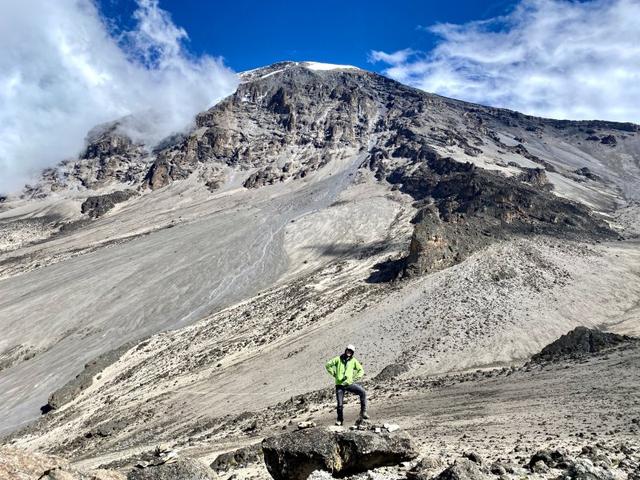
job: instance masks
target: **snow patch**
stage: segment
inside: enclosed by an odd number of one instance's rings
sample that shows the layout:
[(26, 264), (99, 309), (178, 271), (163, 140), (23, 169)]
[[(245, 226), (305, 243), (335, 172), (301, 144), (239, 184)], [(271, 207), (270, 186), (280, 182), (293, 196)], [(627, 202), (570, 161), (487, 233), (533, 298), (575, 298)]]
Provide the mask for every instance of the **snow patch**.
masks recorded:
[(351, 69), (360, 70), (359, 68), (354, 66), (348, 65), (341, 65), (324, 63), (314, 62), (309, 61), (307, 62), (302, 62), (301, 65), (311, 70), (322, 71), (328, 70), (347, 69)]

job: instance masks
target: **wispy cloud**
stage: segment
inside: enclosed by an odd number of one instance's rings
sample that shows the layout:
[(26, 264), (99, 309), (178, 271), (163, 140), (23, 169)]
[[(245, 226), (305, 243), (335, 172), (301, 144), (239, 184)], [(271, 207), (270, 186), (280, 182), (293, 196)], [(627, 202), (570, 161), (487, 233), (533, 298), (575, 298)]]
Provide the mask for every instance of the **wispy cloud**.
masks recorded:
[(136, 139), (151, 145), (165, 136), (188, 126), (196, 113), (205, 109), (235, 89), (236, 75), (224, 66), (222, 60), (208, 56), (193, 57), (183, 47), (188, 33), (173, 23), (168, 13), (160, 8), (157, 0), (137, 0), (137, 9), (134, 14), (136, 26), (133, 30), (115, 35), (109, 30), (92, 0), (22, 0), (18, 2), (2, 2), (0, 9), (0, 120), (0, 192), (16, 189), (37, 175), (41, 168), (52, 165), (63, 159), (74, 156), (82, 149), (86, 132), (97, 124), (132, 114), (137, 121), (129, 123)]
[(640, 0), (595, 0), (584, 2), (561, 0), (523, 0), (507, 15), (484, 21), (477, 21), (459, 25), (443, 24), (427, 27), (429, 31), (439, 36), (441, 40), (431, 52), (418, 52), (408, 49), (392, 53), (372, 51), (369, 59), (386, 63), (385, 74), (401, 82), (432, 92), (469, 101), (514, 109), (527, 113), (556, 118), (583, 119), (602, 119), (640, 122)]

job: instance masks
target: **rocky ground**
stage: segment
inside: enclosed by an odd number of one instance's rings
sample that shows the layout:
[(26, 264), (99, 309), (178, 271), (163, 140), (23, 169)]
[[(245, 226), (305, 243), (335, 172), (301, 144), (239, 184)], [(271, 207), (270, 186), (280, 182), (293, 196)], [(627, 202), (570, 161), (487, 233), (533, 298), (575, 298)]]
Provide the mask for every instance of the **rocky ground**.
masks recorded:
[[(353, 434), (368, 432), (375, 437), (391, 429), (392, 435), (409, 435), (411, 444), (387, 444), (376, 447), (385, 453), (368, 459), (364, 453), (371, 445), (355, 456), (346, 456), (337, 464), (328, 457), (319, 464), (311, 452), (322, 448), (328, 437), (320, 433), (307, 443), (295, 437), (302, 427), (320, 425), (340, 435), (350, 427), (332, 427), (334, 412), (332, 389), (326, 389), (297, 396), (268, 408), (230, 418), (215, 434), (193, 435), (187, 441), (164, 443), (149, 450), (104, 463), (111, 455), (81, 461), (74, 467), (45, 455), (36, 456), (29, 468), (17, 441), (3, 451), (0, 469), (23, 469), (25, 476), (5, 478), (39, 478), (30, 473), (55, 466), (73, 471), (98, 472), (94, 478), (117, 478), (118, 472), (131, 478), (184, 478), (179, 476), (162, 476), (154, 465), (171, 464), (177, 459), (197, 459), (198, 468), (212, 464), (206, 478), (272, 478), (266, 467), (285, 471), (293, 460), (307, 469), (321, 464), (328, 468), (361, 469), (366, 472), (349, 478), (386, 479), (470, 478), (557, 478), (561, 477), (586, 479), (635, 478), (640, 474), (640, 380), (637, 374), (640, 363), (640, 340), (630, 338), (601, 342), (596, 349), (584, 348), (585, 330), (576, 329), (570, 336), (543, 350), (563, 351), (562, 355), (544, 356), (516, 367), (479, 370), (464, 374), (421, 377), (394, 377), (400, 371), (391, 369), (376, 379), (365, 382), (370, 398), (372, 419), (357, 427)], [(277, 457), (262, 457), (262, 438), (272, 438), (270, 445), (279, 452)], [(354, 422), (358, 406), (352, 398), (347, 404), (347, 423)], [(105, 429), (93, 434), (104, 439), (113, 433)], [(359, 464), (349, 467), (350, 458), (359, 458)], [(293, 434), (289, 445), (282, 434)], [(300, 479), (291, 472), (282, 478)], [(312, 478), (326, 478), (317, 472)]]

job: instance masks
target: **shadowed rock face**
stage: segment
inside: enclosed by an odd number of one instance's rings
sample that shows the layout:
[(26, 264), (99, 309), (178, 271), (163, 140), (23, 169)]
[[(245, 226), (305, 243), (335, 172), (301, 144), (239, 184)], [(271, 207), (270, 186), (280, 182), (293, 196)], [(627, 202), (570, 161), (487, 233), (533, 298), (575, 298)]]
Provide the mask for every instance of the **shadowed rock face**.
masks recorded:
[(624, 335), (620, 335), (608, 332), (581, 327), (576, 328), (545, 347), (537, 354), (532, 357), (532, 361), (537, 363), (558, 360), (592, 354), (626, 343), (639, 343), (638, 339)]
[(289, 69), (275, 76), (268, 76), (241, 84), (233, 95), (211, 109), (198, 115), (196, 119), (196, 130), (180, 143), (159, 153), (147, 176), (148, 185), (155, 189), (189, 175), (204, 163), (214, 162), (234, 167), (258, 169), (245, 184), (250, 189), (290, 178), (301, 178), (325, 165), (338, 148), (364, 146), (376, 115), (378, 100), (370, 90), (360, 88), (370, 74), (363, 73), (351, 75), (323, 74), (299, 67)]
[(97, 196), (88, 197), (81, 206), (81, 213), (85, 213), (92, 218), (97, 218), (103, 215), (113, 208), (117, 203), (121, 203), (138, 194), (134, 191), (128, 190), (126, 191), (118, 191), (108, 194)]
[(265, 439), (262, 445), (266, 467), (275, 480), (305, 480), (314, 470), (323, 470), (339, 476), (363, 472), (380, 466), (395, 465), (415, 458), (417, 454), (411, 439), (405, 434), (378, 434), (368, 431), (334, 432), (319, 428), (312, 428)]
[(461, 163), (449, 158), (441, 158), (425, 145), (410, 152), (402, 151), (403, 155), (411, 154), (414, 163), (386, 171), (374, 158), (369, 164), (382, 176), (418, 201), (419, 212), (414, 219), (415, 227), (404, 269), (406, 275), (417, 275), (445, 268), (459, 262), (475, 251), (496, 241), (512, 235), (542, 234), (575, 239), (617, 239), (617, 234), (610, 229), (605, 221), (593, 215), (587, 207), (561, 198), (550, 193), (546, 187), (544, 172), (535, 168), (524, 172), (526, 181), (522, 182), (522, 177), (508, 177), (477, 167), (470, 163)]

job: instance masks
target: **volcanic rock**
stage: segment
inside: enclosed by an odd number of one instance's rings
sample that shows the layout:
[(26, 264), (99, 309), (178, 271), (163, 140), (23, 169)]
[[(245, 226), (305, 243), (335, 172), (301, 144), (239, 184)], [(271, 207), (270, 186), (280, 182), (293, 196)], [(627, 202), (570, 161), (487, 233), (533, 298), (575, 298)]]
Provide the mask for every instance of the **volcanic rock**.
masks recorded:
[(576, 327), (576, 328), (545, 347), (539, 353), (532, 356), (532, 362), (538, 363), (592, 354), (626, 343), (635, 343), (639, 341), (632, 337), (591, 329), (584, 327)]
[(262, 445), (266, 467), (275, 480), (305, 480), (315, 469), (330, 472), (335, 476), (358, 473), (382, 466), (395, 465), (412, 459), (418, 456), (409, 435), (399, 433), (387, 434), (379, 434), (369, 431), (334, 432), (320, 428), (312, 428), (265, 439)]

